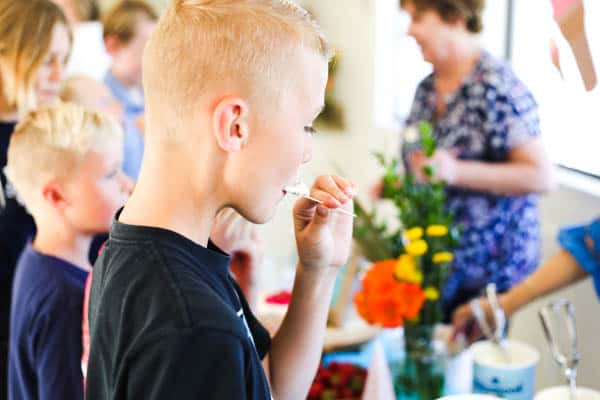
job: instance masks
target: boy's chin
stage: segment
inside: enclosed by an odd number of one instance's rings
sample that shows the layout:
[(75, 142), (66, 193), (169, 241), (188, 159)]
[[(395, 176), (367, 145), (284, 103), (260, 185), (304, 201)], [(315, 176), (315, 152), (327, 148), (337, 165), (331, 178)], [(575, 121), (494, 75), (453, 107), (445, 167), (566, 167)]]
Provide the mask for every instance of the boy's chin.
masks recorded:
[(275, 215), (278, 206), (268, 208), (266, 207), (258, 207), (248, 211), (249, 212), (241, 212), (241, 215), (248, 221), (254, 224), (264, 224), (272, 220)]

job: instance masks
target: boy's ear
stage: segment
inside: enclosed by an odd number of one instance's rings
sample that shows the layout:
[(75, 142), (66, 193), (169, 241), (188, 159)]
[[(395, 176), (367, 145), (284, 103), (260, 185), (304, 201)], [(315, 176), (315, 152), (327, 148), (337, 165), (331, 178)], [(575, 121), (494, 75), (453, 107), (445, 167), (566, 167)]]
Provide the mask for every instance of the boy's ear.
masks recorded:
[(121, 43), (117, 36), (113, 35), (109, 35), (104, 38), (105, 49), (109, 55), (113, 55), (121, 46)]
[(66, 207), (67, 203), (63, 189), (59, 183), (55, 181), (50, 181), (42, 187), (42, 194), (45, 202), (49, 204), (53, 207), (61, 210)]
[(250, 133), (248, 121), (249, 115), (249, 109), (248, 105), (243, 99), (233, 96), (229, 96), (220, 100), (214, 108), (213, 115), (213, 129), (217, 144), (224, 152), (236, 152), (241, 150), (247, 141)]

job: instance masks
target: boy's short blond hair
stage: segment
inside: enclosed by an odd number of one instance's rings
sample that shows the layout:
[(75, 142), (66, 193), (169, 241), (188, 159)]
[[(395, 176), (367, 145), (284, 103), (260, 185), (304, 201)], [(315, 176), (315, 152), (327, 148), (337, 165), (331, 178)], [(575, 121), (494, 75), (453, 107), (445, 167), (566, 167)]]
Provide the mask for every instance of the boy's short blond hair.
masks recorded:
[(331, 56), (331, 49), (319, 26), (306, 10), (288, 0), (172, 0), (170, 6), (160, 20), (144, 52), (143, 71), (144, 87), (148, 114), (154, 113), (164, 115), (168, 118), (180, 119), (194, 110), (199, 97), (213, 85), (226, 85), (240, 91), (239, 95), (246, 95), (253, 99), (264, 98), (276, 100), (280, 94), (289, 89), (291, 84), (301, 71), (293, 68), (301, 47), (313, 51), (327, 62)]
[(97, 151), (103, 153), (122, 152), (123, 133), (118, 123), (108, 116), (71, 103), (60, 103), (51, 107), (40, 109), (29, 113), (16, 127), (11, 137), (8, 151), (6, 171), (8, 177), (18, 194), (21, 201), (30, 209), (32, 199), (31, 195), (41, 185), (51, 179), (67, 180), (75, 174), (82, 160), (89, 151)]
[(140, 18), (144, 18), (151, 21), (156, 21), (158, 18), (158, 14), (151, 5), (142, 0), (120, 0), (102, 16), (103, 36), (105, 39), (110, 36), (116, 37), (122, 44), (127, 44), (133, 39), (136, 33), (137, 24)]

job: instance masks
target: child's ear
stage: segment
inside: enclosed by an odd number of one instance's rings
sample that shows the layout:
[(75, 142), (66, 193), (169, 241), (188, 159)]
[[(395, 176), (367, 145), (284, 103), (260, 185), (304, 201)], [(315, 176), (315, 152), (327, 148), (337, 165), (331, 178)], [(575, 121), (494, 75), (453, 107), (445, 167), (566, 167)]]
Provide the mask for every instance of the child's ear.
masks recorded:
[(249, 109), (248, 105), (243, 99), (233, 96), (229, 96), (220, 100), (214, 108), (213, 115), (213, 129), (216, 140), (220, 148), (227, 152), (236, 152), (241, 150), (247, 141), (250, 133), (248, 121)]
[(54, 181), (50, 181), (42, 187), (42, 194), (44, 199), (46, 203), (57, 209), (63, 209), (68, 205), (65, 195), (64, 191), (62, 187), (58, 182)]

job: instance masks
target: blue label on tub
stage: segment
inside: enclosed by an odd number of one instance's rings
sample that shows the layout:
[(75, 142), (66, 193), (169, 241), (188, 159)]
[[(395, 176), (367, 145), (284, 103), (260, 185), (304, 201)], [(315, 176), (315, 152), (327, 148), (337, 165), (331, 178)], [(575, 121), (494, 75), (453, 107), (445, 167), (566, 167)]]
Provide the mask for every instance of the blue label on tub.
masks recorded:
[(499, 369), (480, 365), (476, 361), (474, 364), (473, 387), (474, 393), (491, 394), (507, 399), (516, 400), (530, 400), (534, 398), (535, 382), (535, 367), (519, 369)]

